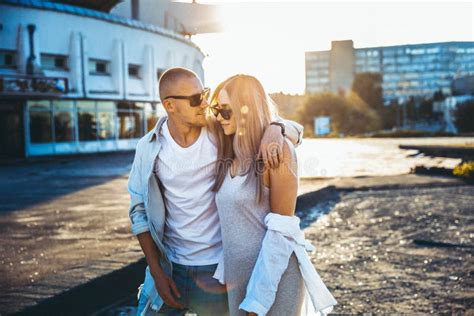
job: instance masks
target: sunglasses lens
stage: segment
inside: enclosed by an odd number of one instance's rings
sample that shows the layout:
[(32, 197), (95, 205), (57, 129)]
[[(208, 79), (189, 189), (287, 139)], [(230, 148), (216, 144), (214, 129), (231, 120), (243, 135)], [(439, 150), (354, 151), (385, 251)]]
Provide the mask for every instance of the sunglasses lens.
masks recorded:
[(191, 107), (195, 107), (199, 106), (202, 102), (202, 95), (200, 94), (195, 94), (197, 95), (192, 95), (190, 98), (190, 105)]
[(199, 106), (202, 104), (203, 100), (208, 100), (210, 94), (210, 90), (209, 88), (205, 88), (200, 94), (192, 95), (190, 98), (190, 105), (193, 107)]
[(225, 120), (229, 120), (231, 116), (232, 112), (232, 110), (228, 109), (224, 109), (220, 110), (220, 112), (222, 116)]

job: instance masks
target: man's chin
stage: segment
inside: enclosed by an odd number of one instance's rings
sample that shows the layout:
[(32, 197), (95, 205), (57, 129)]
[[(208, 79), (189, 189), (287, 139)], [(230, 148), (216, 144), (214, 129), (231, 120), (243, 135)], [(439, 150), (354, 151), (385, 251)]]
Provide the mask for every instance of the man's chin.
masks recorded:
[(194, 125), (200, 127), (205, 127), (207, 124), (206, 119), (204, 115), (200, 116), (199, 115), (197, 120), (196, 120)]

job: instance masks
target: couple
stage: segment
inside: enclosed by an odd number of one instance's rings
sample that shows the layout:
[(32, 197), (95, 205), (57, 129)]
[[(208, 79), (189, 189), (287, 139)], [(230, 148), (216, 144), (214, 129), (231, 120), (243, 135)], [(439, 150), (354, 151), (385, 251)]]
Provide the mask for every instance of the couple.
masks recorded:
[(312, 265), (305, 251), (311, 249), (299, 227), (299, 219), (294, 216), (298, 185), (296, 157), (294, 147), (301, 142), (302, 127), (291, 121), (275, 120), (271, 101), (258, 80), (248, 75), (236, 75), (219, 84), (208, 104), (209, 89), (204, 89), (200, 80), (194, 72), (184, 68), (171, 68), (163, 74), (159, 82), (159, 93), (167, 115), (159, 120), (155, 127), (139, 141), (129, 178), (128, 189), (131, 199), (129, 214), (133, 233), (138, 239), (147, 261), (144, 283), (139, 287), (137, 315), (184, 315), (188, 310), (200, 315), (301, 315), (305, 299), (313, 313), (327, 314), (336, 303)]

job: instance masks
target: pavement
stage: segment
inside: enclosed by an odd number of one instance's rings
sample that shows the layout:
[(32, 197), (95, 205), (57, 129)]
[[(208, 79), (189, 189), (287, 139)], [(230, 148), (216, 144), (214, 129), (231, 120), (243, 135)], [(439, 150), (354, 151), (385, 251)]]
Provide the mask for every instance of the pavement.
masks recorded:
[(325, 214), (308, 224), (305, 230), (306, 237), (316, 246), (316, 251), (310, 258), (322, 278), (338, 302), (333, 312), (337, 314), (363, 314), (368, 313), (396, 315), (474, 315), (474, 186), (462, 185), (447, 186), (436, 183), (421, 187), (399, 183), (397, 190), (384, 187), (365, 190), (335, 190), (322, 202), (308, 209), (309, 213), (319, 212)]
[[(133, 153), (121, 153), (61, 158), (50, 160), (0, 166), (0, 241), (0, 315), (21, 312), (25, 314), (113, 314), (118, 311), (123, 315), (134, 313), (130, 303), (143, 276), (144, 260), (138, 241), (131, 235), (128, 214), (128, 195), (126, 191), (127, 176), (133, 159)], [(396, 176), (301, 180), (298, 203), (298, 214), (303, 217), (303, 227), (309, 228), (323, 214), (331, 212), (338, 200), (340, 192), (371, 192), (375, 190), (409, 190), (426, 188), (426, 190), (465, 187), (471, 188), (458, 179), (413, 175)], [(449, 203), (458, 203), (454, 199)]]
[[(133, 160), (133, 153), (114, 154), (63, 158), (24, 164), (8, 165), (0, 167), (0, 201), (0, 271), (0, 314), (13, 313), (63, 293), (139, 261), (143, 257), (138, 243), (131, 233), (128, 216), (128, 206), (129, 200), (126, 189), (127, 175)], [(133, 283), (132, 289), (136, 290), (137, 285)]]

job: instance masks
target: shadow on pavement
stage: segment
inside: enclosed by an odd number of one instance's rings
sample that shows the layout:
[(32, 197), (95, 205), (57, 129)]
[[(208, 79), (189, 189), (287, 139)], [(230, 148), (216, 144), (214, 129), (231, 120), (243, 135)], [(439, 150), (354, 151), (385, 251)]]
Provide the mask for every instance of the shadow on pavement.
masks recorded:
[(0, 165), (0, 213), (19, 210), (63, 196), (89, 187), (98, 185), (119, 177), (127, 177), (133, 161), (134, 152), (121, 152), (119, 153), (107, 153), (91, 155), (82, 155), (55, 157), (45, 159), (14, 163)]
[(25, 309), (13, 315), (88, 315), (95, 314), (105, 307), (116, 303), (118, 298), (123, 298), (132, 299), (137, 292), (137, 285), (142, 283), (146, 266), (146, 262), (144, 258), (137, 262), (81, 285), (80, 285), (31, 307)]

